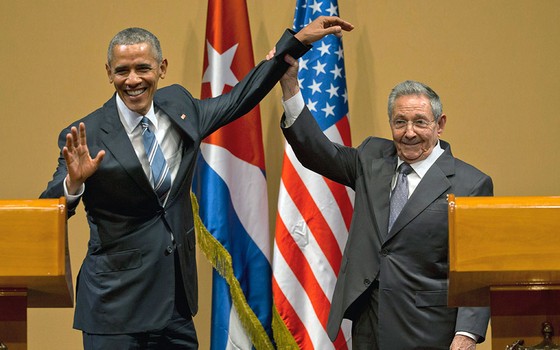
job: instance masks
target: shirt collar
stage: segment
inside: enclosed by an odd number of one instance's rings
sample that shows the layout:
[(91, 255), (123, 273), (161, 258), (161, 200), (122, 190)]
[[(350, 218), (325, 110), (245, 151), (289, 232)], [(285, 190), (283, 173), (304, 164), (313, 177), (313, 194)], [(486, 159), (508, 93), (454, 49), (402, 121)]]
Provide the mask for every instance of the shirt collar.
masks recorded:
[[(431, 153), (426, 159), (410, 164), (416, 174), (421, 178), (425, 175), (430, 168), (436, 161), (444, 152), (444, 151), (440, 144), (439, 139), (437, 143), (434, 147)], [(399, 158), (398, 159), (397, 169), (404, 161)]]
[[(131, 133), (138, 125), (141, 121), (143, 116), (129, 109), (126, 105), (122, 100), (118, 94), (116, 94), (116, 102), (119, 115), (121, 121), (127, 133)], [(150, 120), (156, 131), (158, 125), (153, 103), (153, 100), (150, 107), (148, 112), (145, 116)]]

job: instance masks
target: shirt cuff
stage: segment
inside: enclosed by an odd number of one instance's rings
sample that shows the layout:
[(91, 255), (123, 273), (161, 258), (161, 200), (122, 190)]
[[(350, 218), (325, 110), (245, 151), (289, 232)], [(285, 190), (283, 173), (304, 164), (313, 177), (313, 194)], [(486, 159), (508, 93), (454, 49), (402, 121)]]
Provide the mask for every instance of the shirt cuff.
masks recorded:
[(471, 333), (469, 332), (459, 331), (455, 333), (457, 334), (455, 335), (462, 335), (468, 337), (472, 339), (476, 342), (478, 342), (479, 336)]
[(64, 194), (68, 205), (72, 204), (78, 201), (83, 194), (85, 190), (85, 184), (82, 184), (77, 194), (73, 195), (69, 194), (68, 191), (66, 184), (66, 177), (63, 181)]
[(289, 128), (294, 123), (305, 107), (305, 103), (302, 95), (300, 91), (286, 101), (282, 100), (283, 107), (285, 112), (285, 118), (282, 123), (282, 127)]

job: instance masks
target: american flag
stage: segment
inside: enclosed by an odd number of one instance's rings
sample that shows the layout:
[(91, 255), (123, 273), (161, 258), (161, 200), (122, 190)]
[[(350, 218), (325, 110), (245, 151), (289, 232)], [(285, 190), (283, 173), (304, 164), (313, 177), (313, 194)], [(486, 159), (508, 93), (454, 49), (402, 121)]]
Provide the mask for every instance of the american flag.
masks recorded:
[[(326, 328), (331, 299), (341, 263), (342, 253), (347, 239), (353, 208), (353, 191), (304, 168), (296, 158), (290, 146), (286, 143), (281, 180), (273, 257), (273, 291), (275, 308), (282, 322), (275, 325), (275, 338), (278, 348), (321, 349), (351, 349), (351, 335), (349, 322), (343, 323), (342, 329), (334, 343), (327, 337)], [(348, 98), (346, 85), (342, 43), (339, 38), (331, 35), (315, 43), (313, 49), (299, 60), (299, 84), (306, 104), (324, 133), (334, 142), (350, 146), (351, 142), (348, 118)], [(339, 16), (337, 1), (297, 0), (293, 29), (297, 31), (320, 15)]]
[[(267, 195), (260, 113), (258, 106), (245, 116), (223, 127), (205, 139), (202, 145), (192, 189), (198, 197), (200, 217), (206, 228), (199, 237), (199, 246), (213, 265), (212, 319), (211, 324), (211, 349), (229, 349), (273, 349), (271, 324), (272, 310), (270, 239), (268, 217)], [(202, 85), (202, 98), (214, 97), (231, 90), (254, 66), (253, 54), (247, 8), (245, 0), (209, 0)]]

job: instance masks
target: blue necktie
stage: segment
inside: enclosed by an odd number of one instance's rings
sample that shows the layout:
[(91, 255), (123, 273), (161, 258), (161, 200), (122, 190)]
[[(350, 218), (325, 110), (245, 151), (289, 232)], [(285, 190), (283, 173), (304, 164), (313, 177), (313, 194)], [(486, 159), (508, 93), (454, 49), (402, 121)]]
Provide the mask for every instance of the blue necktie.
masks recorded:
[(154, 133), (149, 128), (149, 119), (143, 116), (141, 123), (143, 140), (151, 171), (150, 182), (159, 198), (162, 204), (164, 204), (171, 186), (171, 176), (169, 167), (160, 148)]
[(390, 202), (390, 213), (389, 220), (388, 231), (390, 231), (399, 214), (406, 203), (408, 199), (408, 184), (407, 175), (413, 170), (411, 166), (407, 163), (401, 163), (400, 169), (395, 187), (391, 195)]

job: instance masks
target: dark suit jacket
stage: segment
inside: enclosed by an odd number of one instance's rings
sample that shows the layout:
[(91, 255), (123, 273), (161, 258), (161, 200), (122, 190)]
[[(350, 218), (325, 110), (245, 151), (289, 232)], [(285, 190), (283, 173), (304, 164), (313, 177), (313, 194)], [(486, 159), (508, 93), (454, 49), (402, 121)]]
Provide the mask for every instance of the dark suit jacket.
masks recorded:
[[(99, 109), (63, 130), (59, 138), (60, 149), (65, 145), (65, 135), (81, 121), (86, 125), (88, 146), (92, 156), (102, 149), (107, 152), (98, 170), (85, 182), (85, 191), (82, 197), (90, 229), (90, 237), (87, 254), (82, 264), (78, 278), (74, 327), (90, 333), (108, 334), (140, 332), (164, 328), (172, 315), (175, 291), (175, 265), (170, 232), (175, 237), (188, 304), (193, 316), (198, 310), (197, 279), (192, 207), (189, 194), (197, 155), (201, 141), (215, 130), (247, 113), (270, 91), (288, 67), (282, 58), (288, 53), (298, 58), (309, 49), (287, 31), (276, 46), (277, 56), (271, 60), (262, 62), (255, 68), (227, 94), (212, 99), (198, 100), (182, 87), (175, 85), (157, 90), (153, 105), (167, 114), (182, 137), (182, 161), (165, 207), (161, 205), (144, 172), (124, 128), (119, 119), (114, 96)], [(60, 155), (56, 172), (41, 197), (54, 198), (64, 196), (63, 183), (67, 170), (64, 158)], [(70, 217), (75, 211), (75, 205), (68, 208)]]
[(396, 169), (397, 159), (396, 148), (391, 140), (369, 137), (357, 148), (346, 147), (330, 142), (318, 127), (306, 107), (294, 124), (283, 132), (298, 158), (305, 167), (355, 190), (354, 213), (333, 298), (327, 327), (330, 338), (335, 339), (343, 317), (353, 319), (363, 308), (364, 293), (375, 279), (379, 277), (379, 349), (390, 349), (435, 348), (448, 349), (456, 329), (480, 335), (484, 339), (489, 318), (489, 310), (485, 308), (447, 308), (448, 270), (448, 237), (447, 194), (452, 193), (458, 196), (489, 196), (493, 194), (493, 186), (491, 178), (473, 167), (452, 156), (450, 145), (440, 140), (444, 152), (425, 175), (405, 206), (390, 232), (387, 232), (391, 181)]

